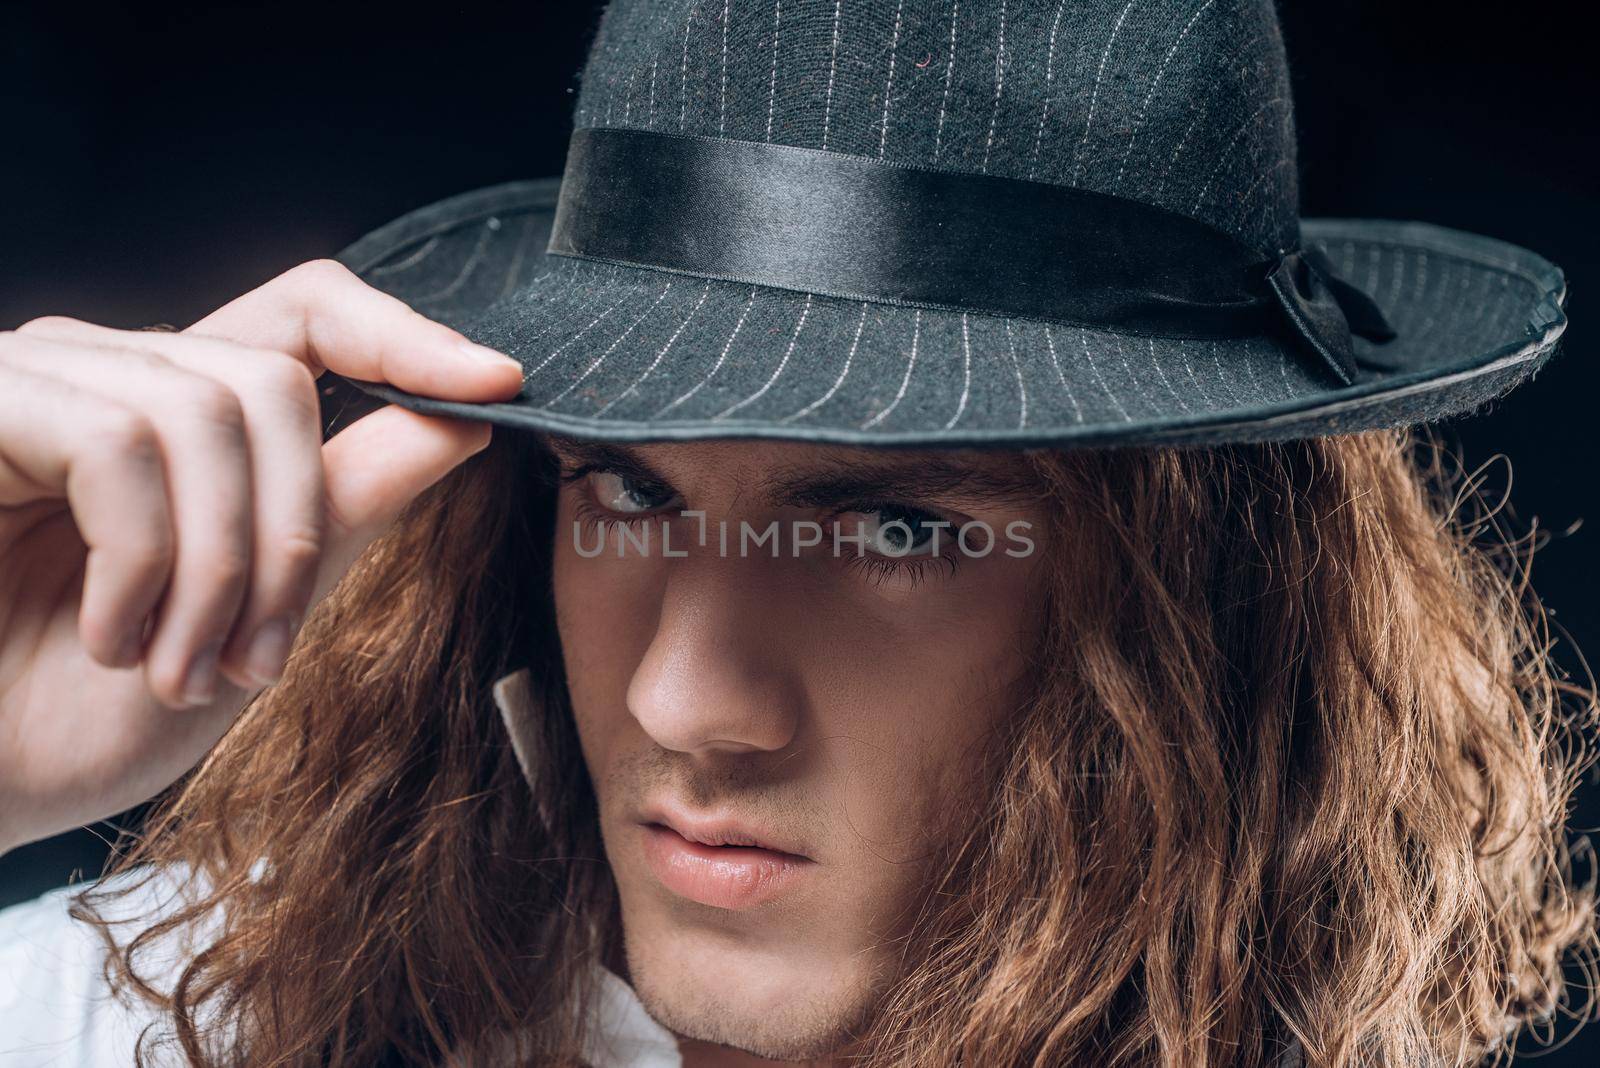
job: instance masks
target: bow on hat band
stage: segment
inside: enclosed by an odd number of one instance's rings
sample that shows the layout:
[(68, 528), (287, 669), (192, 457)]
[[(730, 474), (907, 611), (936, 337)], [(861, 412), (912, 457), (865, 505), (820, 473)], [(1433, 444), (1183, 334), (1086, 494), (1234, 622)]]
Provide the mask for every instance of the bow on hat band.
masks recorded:
[(1351, 331), (1376, 342), (1396, 336), (1375, 303), (1339, 278), (1324, 256), (1309, 246), (1269, 258), (1204, 222), (1141, 202), (1081, 189), (1003, 176), (933, 170), (808, 148), (614, 128), (580, 128), (572, 136), (548, 253), (873, 302), (1030, 318), (1150, 336), (1215, 339), (1253, 336), (1284, 329), (1347, 386), (1364, 379), (1359, 368), (1388, 365), (1356, 353)]

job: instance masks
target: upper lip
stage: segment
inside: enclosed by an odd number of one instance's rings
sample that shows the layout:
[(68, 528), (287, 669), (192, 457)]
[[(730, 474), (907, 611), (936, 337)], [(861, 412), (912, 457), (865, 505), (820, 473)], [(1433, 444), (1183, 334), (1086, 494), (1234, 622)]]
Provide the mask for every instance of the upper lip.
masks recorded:
[(642, 823), (663, 825), (690, 841), (709, 846), (738, 846), (760, 848), (792, 855), (804, 859), (809, 859), (797, 844), (780, 834), (725, 814), (698, 814), (664, 803), (658, 803), (644, 808), (640, 818)]

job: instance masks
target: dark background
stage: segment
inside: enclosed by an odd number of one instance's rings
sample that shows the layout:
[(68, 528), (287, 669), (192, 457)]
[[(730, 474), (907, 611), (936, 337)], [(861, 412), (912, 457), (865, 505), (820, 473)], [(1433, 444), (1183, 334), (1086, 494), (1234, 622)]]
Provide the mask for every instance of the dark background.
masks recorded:
[[(0, 6), (0, 330), (50, 312), (123, 327), (188, 322), (297, 262), (334, 253), (364, 232), (424, 203), (478, 186), (560, 172), (582, 56), (599, 11), (592, 2), (441, 6), (432, 13), (393, 7), (294, 3)], [(1600, 385), (1600, 307), (1588, 295), (1600, 291), (1600, 70), (1576, 2), (1504, 4), (1503, 0), (1280, 0), (1296, 87), (1304, 214), (1415, 218), (1476, 231), (1534, 248), (1568, 271), (1573, 320), (1563, 351), (1531, 382), (1483, 414), (1442, 424), (1472, 469), (1486, 463), (1491, 496), (1515, 477), (1507, 520), (1514, 533), (1535, 527), (1553, 536), (1536, 557), (1532, 578), (1552, 613), (1562, 661), (1580, 680), (1587, 671), (1576, 650), (1600, 652), (1600, 579), (1594, 566), (1598, 532), (1581, 524), (1600, 508), (1595, 394)], [(99, 868), (105, 846), (88, 830), (18, 850), (0, 862), (0, 907)], [(1547, 1065), (1594, 1065), (1600, 1057), (1600, 1025), (1542, 1059)], [(1574, 820), (1584, 828), (1600, 824), (1600, 788), (1590, 775)]]

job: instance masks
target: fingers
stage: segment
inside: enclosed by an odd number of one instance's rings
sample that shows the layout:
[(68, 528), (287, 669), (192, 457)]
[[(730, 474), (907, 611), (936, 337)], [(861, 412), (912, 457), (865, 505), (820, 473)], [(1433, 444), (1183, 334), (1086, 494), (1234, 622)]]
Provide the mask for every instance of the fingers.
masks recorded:
[[(164, 334), (133, 335), (72, 320), (41, 320), (25, 329), (32, 336), (93, 346), (73, 356), (41, 353), (35, 358), (51, 364), (76, 383), (89, 388), (115, 374), (132, 376), (132, 389), (145, 405), (181, 406), (195, 375), (217, 380), (232, 391), (242, 411), (253, 493), (250, 521), (252, 551), (244, 601), (220, 651), (221, 673), (240, 686), (257, 687), (276, 681), (312, 594), (325, 531), (325, 517), (320, 419), (314, 380), (305, 365), (281, 353), (252, 349), (211, 338)], [(108, 347), (130, 341), (150, 348), (146, 358), (132, 358)], [(189, 383), (173, 381), (167, 366), (190, 373)]]
[(510, 399), (521, 387), (521, 367), (516, 361), (465, 339), (460, 334), (417, 313), (401, 301), (367, 285), (334, 260), (316, 260), (298, 266), (233, 301), (188, 329), (185, 333), (224, 338), (248, 346), (285, 352), (303, 361), (317, 375), (325, 368), (355, 379), (388, 383), (406, 391), (443, 399), (477, 402)]
[(489, 441), (489, 427), (386, 409), (362, 420), (323, 447), (314, 377), (324, 369), (446, 399), (485, 401), (511, 397), (520, 387), (521, 367), (367, 286), (337, 263), (307, 263), (236, 300), (181, 334), (114, 331), (67, 319), (40, 319), (0, 339), (0, 507), (65, 497), (89, 551), (78, 626), (88, 655), (111, 667), (143, 666), (150, 694), (171, 707), (213, 703), (223, 679), (251, 688), (276, 679), (305, 610), (412, 498)]
[(399, 515), (409, 501), (490, 442), (490, 424), (426, 416), (392, 405), (365, 416), (329, 440), (323, 447), (329, 517), (329, 545), (318, 581), (316, 597), (330, 589), (363, 549)]
[[(88, 551), (83, 597), (79, 609), (79, 630), (88, 654), (107, 666), (130, 667), (138, 662), (147, 619), (155, 608), (167, 584), (175, 551), (175, 535), (169, 519), (168, 495), (161, 448), (155, 428), (147, 417), (118, 402), (83, 394), (53, 380), (0, 362), (0, 506), (13, 506), (51, 498), (66, 498)], [(7, 345), (0, 337), (0, 360)]]
[(114, 382), (118, 402), (140, 414), (152, 429), (165, 469), (168, 507), (177, 550), (143, 658), (150, 691), (171, 705), (204, 705), (215, 699), (219, 685), (221, 654), (245, 600), (256, 550), (252, 516), (256, 510), (253, 469), (243, 403), (234, 391), (218, 379), (190, 371), (147, 351), (97, 347), (81, 339), (70, 344), (41, 335), (72, 331), (59, 325), (25, 327), (27, 342), (6, 356), (8, 365), (52, 378), (87, 394)]

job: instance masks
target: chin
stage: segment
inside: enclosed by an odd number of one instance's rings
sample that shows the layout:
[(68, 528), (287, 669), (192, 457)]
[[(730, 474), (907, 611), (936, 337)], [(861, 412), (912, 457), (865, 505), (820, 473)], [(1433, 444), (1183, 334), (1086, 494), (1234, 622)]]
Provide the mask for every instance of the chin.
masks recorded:
[(806, 1060), (840, 1052), (871, 1019), (879, 994), (872, 952), (830, 952), (809, 944), (673, 925), (669, 922), (630, 922), (624, 909), (624, 933), (630, 981), (649, 1014), (679, 1036), (723, 1045), (774, 1060)]

